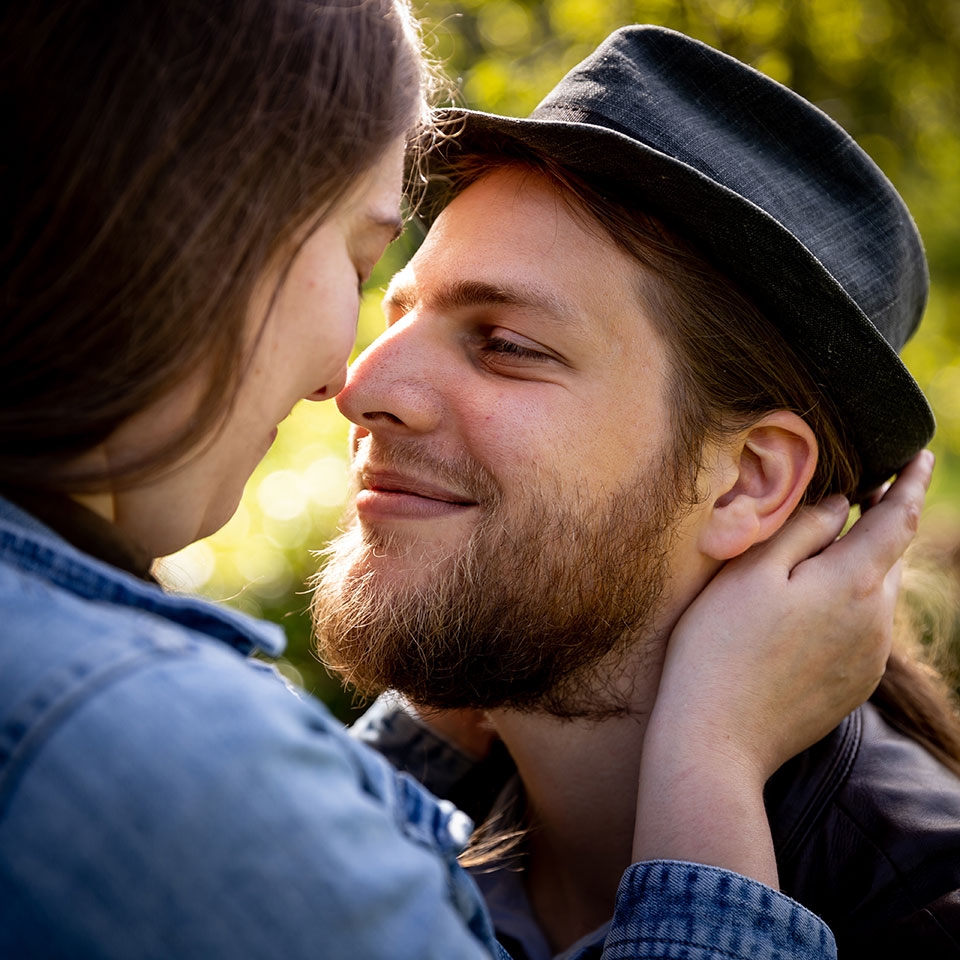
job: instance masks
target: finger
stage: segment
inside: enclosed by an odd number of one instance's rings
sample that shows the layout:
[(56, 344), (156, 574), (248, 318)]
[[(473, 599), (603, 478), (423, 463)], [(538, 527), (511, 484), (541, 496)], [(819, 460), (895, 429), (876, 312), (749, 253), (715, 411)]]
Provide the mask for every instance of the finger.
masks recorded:
[(933, 467), (933, 455), (928, 451), (922, 451), (903, 470), (880, 501), (854, 524), (845, 536), (823, 555), (828, 561), (843, 564), (848, 570), (858, 566), (862, 569), (868, 568), (884, 573), (897, 561), (916, 534)]
[(884, 579), (884, 594), (892, 612), (896, 604), (900, 591), (902, 576), (903, 560), (899, 557), (887, 573)]
[(933, 454), (923, 450), (903, 470), (877, 505), (860, 517), (847, 534), (820, 555), (819, 573), (826, 577), (844, 576), (855, 570), (861, 588), (872, 583), (876, 585), (903, 554), (916, 534), (933, 467)]
[(839, 494), (827, 498), (819, 504), (802, 508), (773, 539), (756, 547), (756, 556), (764, 563), (772, 563), (789, 572), (799, 563), (818, 553), (832, 543), (840, 533), (849, 516), (849, 502)]
[(918, 484), (924, 494), (929, 488), (936, 459), (930, 450), (924, 449), (917, 454), (900, 472), (897, 478), (883, 493), (880, 503), (905, 499), (914, 496)]
[(872, 491), (868, 494), (860, 501), (859, 506), (861, 513), (863, 513), (875, 506), (881, 501), (891, 486), (891, 482), (887, 482), (880, 487)]

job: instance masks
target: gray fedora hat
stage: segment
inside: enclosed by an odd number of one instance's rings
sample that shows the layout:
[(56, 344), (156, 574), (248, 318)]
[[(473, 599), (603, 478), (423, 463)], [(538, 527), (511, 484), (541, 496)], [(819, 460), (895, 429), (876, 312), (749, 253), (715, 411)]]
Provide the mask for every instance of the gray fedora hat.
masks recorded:
[(927, 298), (928, 276), (921, 240), (905, 204), (882, 172), (842, 128), (800, 96), (735, 59), (677, 32), (654, 26), (628, 26), (615, 32), (565, 77), (527, 119), (511, 118), (458, 109), (443, 111), (459, 131), (427, 160), (426, 219), (445, 202), (444, 168), (455, 156), (517, 141), (545, 153), (579, 175), (595, 180), (668, 223), (748, 294), (808, 366), (817, 384), (835, 403), (863, 464), (861, 491), (867, 491), (893, 474), (933, 437), (934, 419), (924, 394), (896, 354), (918, 325)]

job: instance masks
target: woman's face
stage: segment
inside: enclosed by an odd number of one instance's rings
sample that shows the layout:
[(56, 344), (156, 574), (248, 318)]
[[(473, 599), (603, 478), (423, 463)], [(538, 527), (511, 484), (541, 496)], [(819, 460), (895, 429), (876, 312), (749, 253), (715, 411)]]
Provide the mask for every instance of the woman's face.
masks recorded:
[[(399, 210), (404, 146), (400, 139), (300, 247), (285, 278), (281, 266), (262, 277), (249, 307), (247, 333), (254, 346), (236, 396), (220, 430), (202, 441), (174, 467), (144, 485), (112, 494), (113, 520), (134, 542), (154, 556), (166, 555), (218, 530), (235, 512), (247, 479), (270, 447), (278, 426), (299, 399), (330, 400), (345, 383), (347, 361), (355, 339), (359, 305), (359, 288), (401, 226)], [(201, 376), (189, 380), (155, 404), (130, 419), (113, 434), (98, 453), (108, 465), (127, 462), (181, 429), (195, 410), (205, 384)]]

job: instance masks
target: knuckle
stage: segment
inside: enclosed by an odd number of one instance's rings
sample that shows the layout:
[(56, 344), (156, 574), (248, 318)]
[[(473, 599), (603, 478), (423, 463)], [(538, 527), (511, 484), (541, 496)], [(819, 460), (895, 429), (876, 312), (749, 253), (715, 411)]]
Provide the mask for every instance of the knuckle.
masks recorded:
[(921, 515), (922, 513), (922, 503), (912, 500), (905, 505), (904, 516), (904, 526), (907, 532), (911, 537), (915, 536), (919, 529)]
[(873, 599), (877, 594), (883, 580), (872, 566), (866, 565), (855, 569), (850, 575), (849, 586), (851, 598), (855, 602), (861, 602)]

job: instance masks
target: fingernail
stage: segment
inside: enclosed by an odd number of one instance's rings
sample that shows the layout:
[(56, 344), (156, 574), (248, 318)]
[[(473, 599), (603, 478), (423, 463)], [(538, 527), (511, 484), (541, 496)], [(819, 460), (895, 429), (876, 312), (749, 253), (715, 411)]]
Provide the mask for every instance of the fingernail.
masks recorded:
[(844, 513), (849, 512), (850, 506), (849, 501), (843, 495), (835, 494), (825, 498), (822, 502), (823, 506), (832, 512), (837, 513)]

